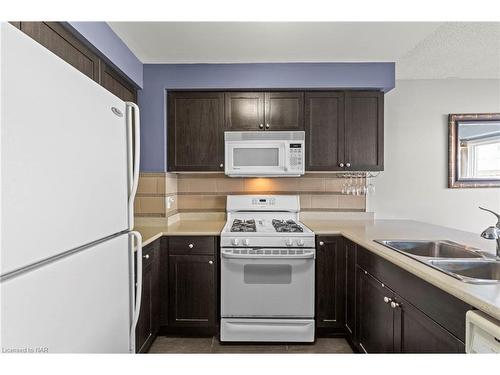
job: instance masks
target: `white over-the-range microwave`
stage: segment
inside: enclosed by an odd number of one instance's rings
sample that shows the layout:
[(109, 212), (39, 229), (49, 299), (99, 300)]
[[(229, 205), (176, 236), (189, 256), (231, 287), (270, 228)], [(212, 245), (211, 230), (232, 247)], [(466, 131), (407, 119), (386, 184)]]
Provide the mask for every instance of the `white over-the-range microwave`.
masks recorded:
[(290, 177), (303, 175), (305, 172), (305, 154), (304, 145), (305, 135), (304, 131), (255, 131), (233, 132), (224, 132), (225, 142), (225, 174), (232, 177)]

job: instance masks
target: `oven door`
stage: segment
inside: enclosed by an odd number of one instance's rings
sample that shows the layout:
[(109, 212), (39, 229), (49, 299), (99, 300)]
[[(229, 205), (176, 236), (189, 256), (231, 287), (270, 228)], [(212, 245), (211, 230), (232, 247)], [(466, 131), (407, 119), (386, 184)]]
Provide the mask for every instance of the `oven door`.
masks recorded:
[(314, 314), (314, 276), (315, 256), (314, 249), (302, 249), (297, 251), (286, 249), (258, 249), (270, 254), (235, 254), (233, 249), (221, 249), (221, 316), (226, 318), (231, 317), (274, 317), (297, 318), (312, 318)]
[(226, 141), (225, 146), (225, 174), (231, 176), (264, 176), (262, 175), (276, 176), (283, 175), (288, 173), (287, 156), (287, 143), (282, 141), (269, 141), (260, 140), (256, 141)]

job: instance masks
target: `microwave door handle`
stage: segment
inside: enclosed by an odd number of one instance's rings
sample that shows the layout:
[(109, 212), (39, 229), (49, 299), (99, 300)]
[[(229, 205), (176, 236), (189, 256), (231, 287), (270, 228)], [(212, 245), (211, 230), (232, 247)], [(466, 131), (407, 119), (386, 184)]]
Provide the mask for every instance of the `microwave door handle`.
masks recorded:
[(283, 146), (284, 170), (286, 172), (290, 171), (289, 170), (289, 156), (290, 158), (289, 144), (284, 144)]

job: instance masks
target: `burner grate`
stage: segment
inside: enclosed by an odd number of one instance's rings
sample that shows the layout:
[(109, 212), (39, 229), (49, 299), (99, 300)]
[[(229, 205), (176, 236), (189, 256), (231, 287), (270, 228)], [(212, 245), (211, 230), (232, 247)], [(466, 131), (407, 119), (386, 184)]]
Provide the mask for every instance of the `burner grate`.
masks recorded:
[(272, 222), (273, 227), (275, 228), (276, 232), (302, 232), (304, 231), (302, 227), (293, 220), (285, 220), (273, 219)]
[(256, 232), (256, 226), (255, 221), (254, 219), (242, 220), (238, 219), (234, 219), (233, 223), (231, 227), (231, 232)]

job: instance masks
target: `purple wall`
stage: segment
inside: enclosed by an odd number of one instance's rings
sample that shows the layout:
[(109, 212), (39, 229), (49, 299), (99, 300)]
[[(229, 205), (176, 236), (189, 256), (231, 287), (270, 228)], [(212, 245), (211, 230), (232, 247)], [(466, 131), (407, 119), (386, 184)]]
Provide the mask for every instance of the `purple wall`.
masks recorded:
[(100, 52), (119, 70), (140, 88), (143, 88), (143, 64), (139, 60), (130, 50), (120, 38), (114, 32), (106, 22), (66, 22), (79, 36), (87, 41), (95, 47)]
[(138, 101), (141, 108), (141, 171), (152, 172), (166, 171), (166, 91), (176, 89), (285, 89), (289, 88), (332, 89), (336, 88), (375, 89), (387, 92), (395, 87), (395, 63), (264, 63), (260, 64), (144, 64), (144, 81), (143, 90), (139, 91)]

